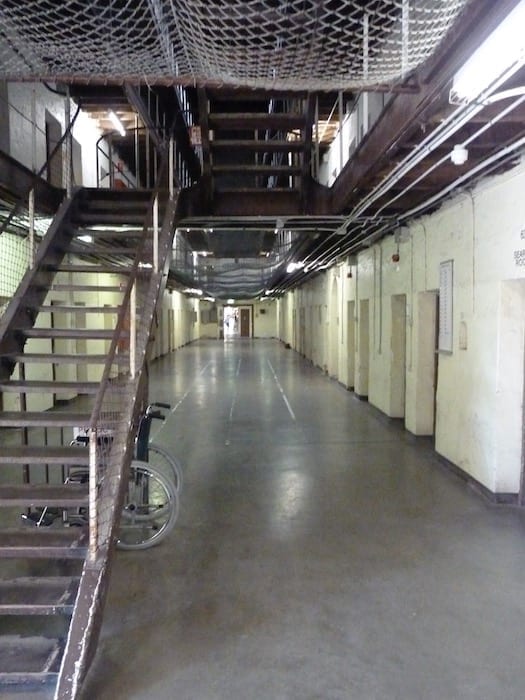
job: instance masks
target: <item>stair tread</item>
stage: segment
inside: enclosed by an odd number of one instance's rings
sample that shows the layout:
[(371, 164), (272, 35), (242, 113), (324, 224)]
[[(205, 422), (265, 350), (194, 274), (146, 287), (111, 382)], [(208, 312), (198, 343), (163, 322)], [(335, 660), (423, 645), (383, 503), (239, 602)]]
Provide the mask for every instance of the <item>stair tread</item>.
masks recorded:
[(72, 612), (80, 577), (20, 577), (13, 579), (0, 581), (0, 614), (44, 614), (67, 613)]
[[(0, 427), (53, 427), (57, 428), (66, 427), (78, 427), (89, 426), (92, 414), (88, 412), (57, 410), (51, 410), (47, 411), (8, 411), (0, 412)], [(103, 430), (111, 429), (117, 424), (120, 419), (119, 413), (112, 411), (110, 415), (102, 415), (99, 420), (99, 428)]]
[(0, 413), (0, 427), (42, 427), (46, 426), (51, 427), (72, 427), (89, 425), (90, 419), (90, 413), (83, 412), (55, 411), (30, 412), (26, 411), (6, 411)]
[(209, 122), (211, 127), (219, 127), (234, 128), (238, 130), (249, 130), (259, 128), (265, 129), (282, 130), (299, 129), (305, 126), (306, 120), (304, 115), (289, 113), (272, 113), (264, 112), (258, 113), (254, 112), (242, 113), (233, 112), (221, 113), (215, 112), (208, 115)]
[(32, 307), (35, 310), (40, 312), (61, 313), (93, 313), (97, 314), (102, 313), (109, 313), (118, 314), (120, 310), (121, 306), (88, 306), (78, 305), (74, 306), (62, 305), (59, 306), (55, 305), (52, 306), (48, 305), (40, 305)]
[(0, 556), (15, 558), (63, 559), (84, 558), (87, 551), (86, 544), (87, 540), (85, 528), (77, 527), (51, 527), (46, 528), (28, 527), (21, 529), (6, 529), (0, 530)]
[[(52, 688), (57, 682), (59, 673), (57, 671), (51, 672), (4, 672), (0, 671), (0, 687), (6, 687), (13, 686), (18, 696), (18, 688), (32, 688), (37, 687), (42, 688), (42, 693), (44, 693), (44, 688)], [(42, 700), (52, 700), (51, 690), (46, 690), (44, 695), (38, 696)], [(31, 698), (38, 699), (31, 691)]]
[(216, 190), (220, 194), (241, 194), (245, 193), (250, 194), (264, 195), (265, 194), (269, 197), (275, 196), (277, 194), (285, 193), (289, 194), (292, 193), (299, 194), (299, 189), (286, 187), (275, 187), (271, 188), (267, 187), (221, 187)]
[[(3, 355), (3, 357), (14, 362), (21, 363), (28, 363), (32, 362), (37, 363), (51, 363), (55, 364), (59, 363), (64, 364), (105, 364), (108, 358), (108, 355), (80, 353), (66, 355), (54, 353), (23, 353), (21, 354), (9, 354)], [(118, 353), (112, 361), (120, 364), (129, 364), (129, 355)]]
[(237, 149), (273, 152), (280, 151), (286, 152), (293, 151), (302, 151), (306, 143), (302, 140), (295, 140), (291, 141), (274, 139), (270, 140), (230, 139), (216, 139), (210, 142), (210, 146), (212, 150), (225, 149)]
[(82, 224), (87, 223), (94, 224), (101, 223), (116, 224), (120, 223), (139, 224), (143, 222), (146, 216), (146, 211), (134, 211), (132, 210), (124, 212), (112, 211), (110, 212), (98, 209), (92, 208), (88, 210), (77, 214), (72, 217), (72, 222)]
[(55, 328), (49, 328), (40, 327), (36, 328), (24, 329), (18, 332), (29, 338), (60, 338), (83, 339), (112, 339), (114, 334), (114, 330), (96, 329)]
[(61, 464), (72, 463), (70, 464), (89, 465), (89, 457), (88, 450), (79, 449), (78, 446), (57, 447), (43, 446), (3, 446), (0, 458), (2, 463), (18, 463), (23, 464), (36, 462), (46, 464), (56, 463)]
[(61, 590), (70, 589), (74, 586), (77, 586), (80, 580), (80, 576), (62, 575), (53, 575), (51, 576), (21, 576), (10, 579), (0, 579), (0, 592), (14, 588), (43, 588), (51, 590)]
[(88, 497), (88, 484), (71, 483), (69, 484), (59, 484), (55, 485), (49, 484), (32, 484), (4, 485), (0, 486), (0, 504), (7, 505), (19, 505), (23, 507), (46, 506), (52, 507), (61, 506), (81, 506), (86, 505)]
[[(22, 381), (15, 380), (6, 382), (0, 382), (0, 391), (22, 393), (30, 393), (42, 391), (53, 393), (72, 391), (78, 393), (92, 394), (97, 393), (100, 387), (100, 382), (89, 382), (41, 381)], [(117, 386), (112, 384), (112, 391), (121, 389)]]
[(39, 636), (6, 635), (0, 637), (0, 680), (8, 681), (10, 675), (14, 682), (14, 676), (19, 677), (23, 680), (35, 680), (40, 677), (48, 679), (50, 671), (56, 678), (62, 644), (61, 640)]
[(135, 256), (136, 251), (136, 247), (112, 247), (97, 245), (74, 242), (68, 246), (68, 251), (73, 253), (87, 255), (109, 255), (114, 256), (129, 255), (131, 258)]
[(49, 291), (83, 291), (96, 293), (99, 292), (125, 292), (123, 285), (98, 285), (96, 284), (90, 285), (58, 283), (54, 283), (46, 287)]
[[(128, 228), (124, 227), (108, 231), (108, 228), (91, 228), (84, 226), (74, 234), (74, 239), (80, 240), (80, 236), (93, 236), (93, 238), (140, 238), (144, 233), (144, 228)], [(83, 243), (87, 243), (87, 241), (82, 241)]]
[(240, 171), (257, 175), (276, 174), (290, 175), (291, 174), (297, 174), (301, 172), (301, 166), (279, 165), (263, 165), (236, 163), (232, 163), (230, 164), (220, 164), (212, 166), (212, 170), (218, 174), (223, 173), (237, 172)]
[(71, 264), (65, 263), (63, 264), (50, 266), (46, 269), (59, 272), (84, 273), (94, 273), (98, 274), (102, 273), (111, 274), (125, 274), (131, 272), (130, 265), (109, 264), (105, 265), (87, 264)]

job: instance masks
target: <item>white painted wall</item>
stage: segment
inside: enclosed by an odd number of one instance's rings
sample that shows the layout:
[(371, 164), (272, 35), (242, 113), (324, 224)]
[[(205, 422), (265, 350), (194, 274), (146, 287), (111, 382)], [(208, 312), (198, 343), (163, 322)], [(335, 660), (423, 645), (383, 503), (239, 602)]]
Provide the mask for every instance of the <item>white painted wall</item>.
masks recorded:
[[(18, 161), (30, 169), (38, 171), (46, 161), (46, 140), (45, 135), (46, 109), (59, 122), (63, 134), (65, 127), (65, 98), (50, 91), (44, 85), (37, 83), (14, 83), (8, 83), (7, 94), (9, 105), (9, 154)], [(79, 144), (82, 154), (81, 159), (82, 173), (76, 172), (76, 185), (96, 186), (96, 142), (101, 134), (94, 121), (85, 113), (81, 111), (78, 116), (73, 128), (73, 137)], [(78, 107), (71, 101), (71, 119), (74, 115)]]
[(277, 326), (277, 303), (273, 300), (267, 300), (260, 302), (253, 302), (254, 326), (254, 338), (276, 338), (278, 333)]
[[(154, 329), (154, 342), (152, 352), (152, 359), (163, 355), (196, 340), (200, 337), (199, 306), (199, 300), (187, 297), (176, 291), (166, 291), (163, 298), (162, 311), (158, 313), (158, 324)], [(171, 313), (172, 322), (168, 321)]]
[[(495, 493), (517, 493), (520, 487), (523, 429), (523, 398), (525, 351), (525, 162), (507, 173), (484, 180), (470, 193), (462, 193), (449, 200), (437, 212), (420, 218), (401, 230), (399, 242), (391, 235), (357, 255), (357, 265), (332, 268), (278, 301), (278, 336), (357, 392), (366, 395), (372, 404), (389, 416), (403, 418), (407, 429), (417, 435), (433, 434), (435, 422), (435, 450)], [(435, 319), (440, 263), (453, 259), (453, 353), (435, 353)], [(301, 344), (293, 328), (293, 319), (303, 314), (306, 337)], [(361, 342), (367, 320), (361, 316), (368, 305), (369, 343)], [(399, 251), (400, 261), (395, 263), (391, 256)], [(437, 390), (433, 386), (437, 362)], [(404, 332), (405, 348), (398, 337)], [(349, 361), (348, 348), (356, 355)]]

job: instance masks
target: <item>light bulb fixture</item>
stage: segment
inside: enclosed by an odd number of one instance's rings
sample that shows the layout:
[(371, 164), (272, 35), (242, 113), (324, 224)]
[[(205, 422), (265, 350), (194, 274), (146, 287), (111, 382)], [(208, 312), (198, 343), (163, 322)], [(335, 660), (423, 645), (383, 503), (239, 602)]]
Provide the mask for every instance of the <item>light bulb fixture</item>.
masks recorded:
[(461, 145), (455, 145), (450, 155), (451, 160), (453, 164), (458, 166), (464, 164), (468, 159), (468, 149)]
[(230, 305), (234, 303), (234, 299), (227, 299), (227, 304), (231, 304)]
[(109, 113), (109, 117), (112, 123), (115, 128), (119, 133), (121, 136), (125, 136), (126, 132), (126, 131), (121, 121), (112, 109)]
[(304, 268), (304, 262), (291, 262), (287, 265), (286, 272), (289, 273), (289, 274), (301, 269)]

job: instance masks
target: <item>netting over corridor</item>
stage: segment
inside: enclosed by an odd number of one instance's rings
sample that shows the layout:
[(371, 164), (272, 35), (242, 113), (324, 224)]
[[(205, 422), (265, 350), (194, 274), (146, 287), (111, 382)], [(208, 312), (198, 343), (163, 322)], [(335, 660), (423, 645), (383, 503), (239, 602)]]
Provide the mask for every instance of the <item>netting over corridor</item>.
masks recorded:
[(243, 86), (273, 89), (353, 89), (395, 81), (417, 66), (435, 50), (468, 0), (92, 0), (3, 0), (0, 4), (0, 78), (83, 80), (98, 82), (124, 80), (186, 84)]

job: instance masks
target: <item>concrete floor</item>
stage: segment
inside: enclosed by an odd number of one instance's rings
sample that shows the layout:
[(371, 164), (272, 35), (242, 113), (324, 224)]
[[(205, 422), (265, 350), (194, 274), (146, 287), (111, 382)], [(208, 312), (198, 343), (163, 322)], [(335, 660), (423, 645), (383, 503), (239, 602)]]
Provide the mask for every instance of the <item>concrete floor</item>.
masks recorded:
[(173, 449), (186, 468), (180, 519), (169, 539), (157, 547), (141, 553), (118, 553), (100, 644), (82, 696), (87, 700), (519, 700), (525, 697), (525, 515), (516, 508), (491, 505), (440, 464), (428, 440), (416, 440), (277, 341), (237, 341), (226, 343), (202, 341), (152, 364), (150, 399), (172, 402), (173, 412), (154, 440)]

